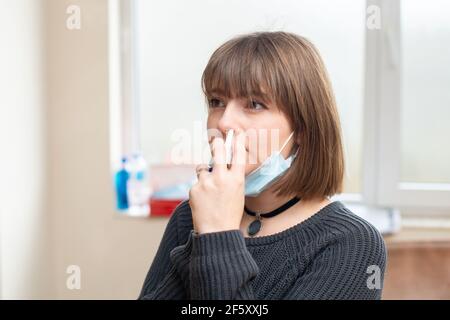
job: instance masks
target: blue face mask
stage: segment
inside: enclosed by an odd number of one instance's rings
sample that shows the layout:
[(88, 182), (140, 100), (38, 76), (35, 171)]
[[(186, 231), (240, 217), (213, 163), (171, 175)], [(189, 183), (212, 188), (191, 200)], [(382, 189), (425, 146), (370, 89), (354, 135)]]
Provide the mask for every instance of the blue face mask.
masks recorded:
[(281, 153), (284, 148), (293, 135), (294, 132), (292, 132), (279, 151), (275, 152), (269, 157), (257, 168), (250, 173), (245, 177), (245, 195), (253, 197), (257, 196), (274, 182), (286, 172), (286, 171), (291, 165), (296, 156), (297, 156), (298, 150), (292, 155), (285, 160)]

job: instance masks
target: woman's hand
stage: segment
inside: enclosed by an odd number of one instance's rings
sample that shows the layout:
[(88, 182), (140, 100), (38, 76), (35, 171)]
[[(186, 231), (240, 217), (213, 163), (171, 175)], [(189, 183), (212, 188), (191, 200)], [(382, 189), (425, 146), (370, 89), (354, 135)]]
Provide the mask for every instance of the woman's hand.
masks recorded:
[(189, 196), (189, 202), (192, 213), (194, 229), (198, 234), (239, 229), (243, 213), (245, 197), (244, 193), (245, 179), (246, 149), (245, 151), (245, 133), (237, 133), (233, 142), (233, 156), (230, 169), (227, 166), (226, 161), (224, 141), (221, 137), (214, 137), (212, 151), (214, 163), (214, 168), (212, 172), (208, 172), (205, 165), (197, 167), (198, 177), (198, 182), (190, 189)]

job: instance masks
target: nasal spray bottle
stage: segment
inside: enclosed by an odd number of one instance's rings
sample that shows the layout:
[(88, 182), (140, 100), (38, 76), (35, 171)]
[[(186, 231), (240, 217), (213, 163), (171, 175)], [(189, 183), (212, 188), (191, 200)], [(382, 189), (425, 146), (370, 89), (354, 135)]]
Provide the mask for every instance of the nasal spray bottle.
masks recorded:
[[(233, 156), (232, 151), (234, 134), (234, 130), (232, 129), (231, 129), (227, 131), (226, 139), (224, 145), (225, 145), (226, 157), (226, 164), (229, 165), (231, 164), (232, 156)], [(213, 160), (212, 157), (208, 166), (209, 167), (208, 170), (210, 173), (213, 169)]]

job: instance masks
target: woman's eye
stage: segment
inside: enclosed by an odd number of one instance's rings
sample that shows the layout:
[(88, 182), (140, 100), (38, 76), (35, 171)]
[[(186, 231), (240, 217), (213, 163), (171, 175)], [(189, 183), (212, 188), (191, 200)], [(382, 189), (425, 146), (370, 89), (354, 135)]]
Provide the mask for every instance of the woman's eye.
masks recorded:
[(213, 99), (209, 99), (209, 105), (211, 108), (224, 107), (224, 103), (220, 100), (216, 98), (211, 98)]
[(264, 104), (254, 100), (252, 100), (251, 102), (250, 100), (249, 108), (253, 110), (259, 110), (266, 109), (266, 106)]

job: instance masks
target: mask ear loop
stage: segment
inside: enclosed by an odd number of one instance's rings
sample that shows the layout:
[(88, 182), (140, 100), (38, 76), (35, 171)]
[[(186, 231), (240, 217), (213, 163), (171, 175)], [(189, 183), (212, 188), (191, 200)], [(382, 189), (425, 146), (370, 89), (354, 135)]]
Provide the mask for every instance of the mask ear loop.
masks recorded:
[[(288, 138), (284, 143), (283, 145), (278, 152), (278, 154), (281, 154), (282, 151), (285, 147), (289, 141), (292, 137), (294, 133), (294, 131), (293, 131)], [(298, 149), (297, 150), (298, 152)]]

